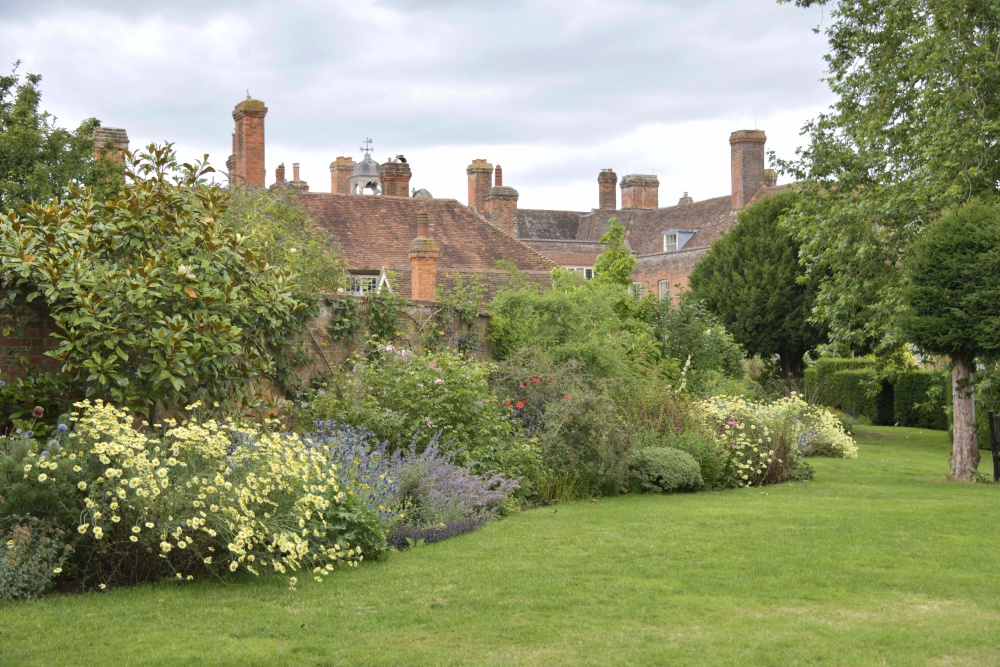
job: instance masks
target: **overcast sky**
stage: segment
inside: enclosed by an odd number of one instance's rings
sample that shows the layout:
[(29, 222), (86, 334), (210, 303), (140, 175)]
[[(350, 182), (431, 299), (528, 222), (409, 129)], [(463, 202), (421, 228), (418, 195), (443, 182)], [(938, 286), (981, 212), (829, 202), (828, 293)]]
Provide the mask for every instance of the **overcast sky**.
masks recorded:
[(21, 59), (21, 71), (42, 74), (43, 108), (59, 116), (59, 125), (74, 127), (84, 118), (97, 117), (106, 126), (127, 128), (133, 149), (150, 142), (174, 141), (186, 160), (209, 152), (211, 163), (222, 171), (231, 148), (232, 108), (249, 93), (269, 107), (266, 123), (268, 184), (278, 163), (299, 162), (312, 191), (330, 191), (329, 162), (342, 153), (360, 159), (363, 138), (373, 137), (375, 160), (405, 153), (413, 171), (412, 186), (428, 188), (435, 196), (467, 200), (465, 167), (475, 157), (504, 165), (504, 183), (519, 189), (519, 207), (587, 210), (597, 206), (597, 173), (608, 166), (618, 173), (656, 173), (660, 179), (660, 206), (672, 204), (687, 190), (696, 200), (730, 193), (728, 133), (736, 129), (765, 129), (769, 148), (788, 158), (801, 143), (800, 127), (833, 101), (823, 82), (825, 39), (811, 31), (824, 20), (820, 9), (806, 10), (768, 0), (531, 0), (324, 0), (172, 0), (165, 2), (98, 0), (0, 0), (0, 67)]

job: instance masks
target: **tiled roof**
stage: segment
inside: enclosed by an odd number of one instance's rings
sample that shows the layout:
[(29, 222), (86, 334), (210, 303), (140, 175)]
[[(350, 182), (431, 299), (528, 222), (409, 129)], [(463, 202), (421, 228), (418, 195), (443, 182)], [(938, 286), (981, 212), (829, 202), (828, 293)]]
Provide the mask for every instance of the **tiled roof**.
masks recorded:
[(517, 233), (519, 238), (527, 239), (576, 240), (581, 217), (586, 214), (578, 212), (555, 210), (517, 209)]
[(409, 270), (408, 248), (416, 233), (417, 211), (427, 212), (429, 219), (429, 236), (435, 239), (440, 250), (437, 262), (437, 271), (489, 272), (497, 270), (497, 260), (508, 260), (524, 271), (547, 272), (555, 265), (523, 243), (510, 237), (456, 201), (448, 199), (416, 199), (409, 197), (368, 196), (321, 193), (299, 194), (299, 200), (314, 220), (328, 232), (337, 246), (344, 265), (348, 270), (378, 270), (384, 267), (396, 271)]

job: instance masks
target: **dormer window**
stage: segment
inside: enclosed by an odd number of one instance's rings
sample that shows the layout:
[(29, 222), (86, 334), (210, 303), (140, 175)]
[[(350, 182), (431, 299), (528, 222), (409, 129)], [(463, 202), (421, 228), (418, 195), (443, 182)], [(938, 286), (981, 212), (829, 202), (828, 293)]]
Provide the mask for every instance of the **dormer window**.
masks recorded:
[(662, 231), (663, 237), (663, 252), (672, 252), (682, 250), (685, 246), (693, 237), (698, 230), (684, 229), (670, 229)]

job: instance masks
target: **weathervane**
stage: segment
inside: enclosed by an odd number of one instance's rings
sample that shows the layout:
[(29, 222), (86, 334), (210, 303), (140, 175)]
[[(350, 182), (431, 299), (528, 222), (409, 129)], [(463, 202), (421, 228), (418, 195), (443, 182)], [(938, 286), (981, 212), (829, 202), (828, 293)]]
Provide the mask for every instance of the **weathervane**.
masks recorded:
[(372, 145), (373, 141), (369, 138), (366, 137), (364, 141), (365, 146), (360, 149), (365, 153), (365, 157), (369, 157), (372, 149)]

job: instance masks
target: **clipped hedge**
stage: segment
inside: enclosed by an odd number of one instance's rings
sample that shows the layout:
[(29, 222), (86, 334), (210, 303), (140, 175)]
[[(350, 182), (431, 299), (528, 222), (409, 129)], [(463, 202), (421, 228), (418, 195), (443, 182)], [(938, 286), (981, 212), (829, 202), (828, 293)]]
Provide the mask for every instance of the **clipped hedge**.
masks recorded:
[(630, 480), (634, 490), (645, 492), (660, 492), (667, 493), (681, 491), (695, 491), (701, 489), (704, 484), (699, 464), (690, 454), (676, 449), (651, 447), (634, 451), (629, 457), (628, 464)]
[[(946, 430), (949, 425), (944, 403), (950, 402), (950, 374), (939, 371), (915, 370), (899, 374), (894, 383), (894, 415), (895, 423), (901, 426), (909, 426), (941, 430)], [(939, 405), (929, 405), (931, 392), (940, 397)]]
[[(852, 359), (829, 358), (817, 360), (814, 368), (807, 369), (804, 379), (805, 392), (811, 402), (828, 405), (856, 417), (862, 417), (876, 425), (899, 425), (943, 430), (948, 428), (946, 405), (950, 405), (950, 375), (939, 371), (910, 370), (897, 374), (893, 382), (883, 380), (881, 390), (873, 397), (867, 391), (875, 377), (872, 357)], [(939, 406), (931, 405), (933, 393), (940, 397)]]

